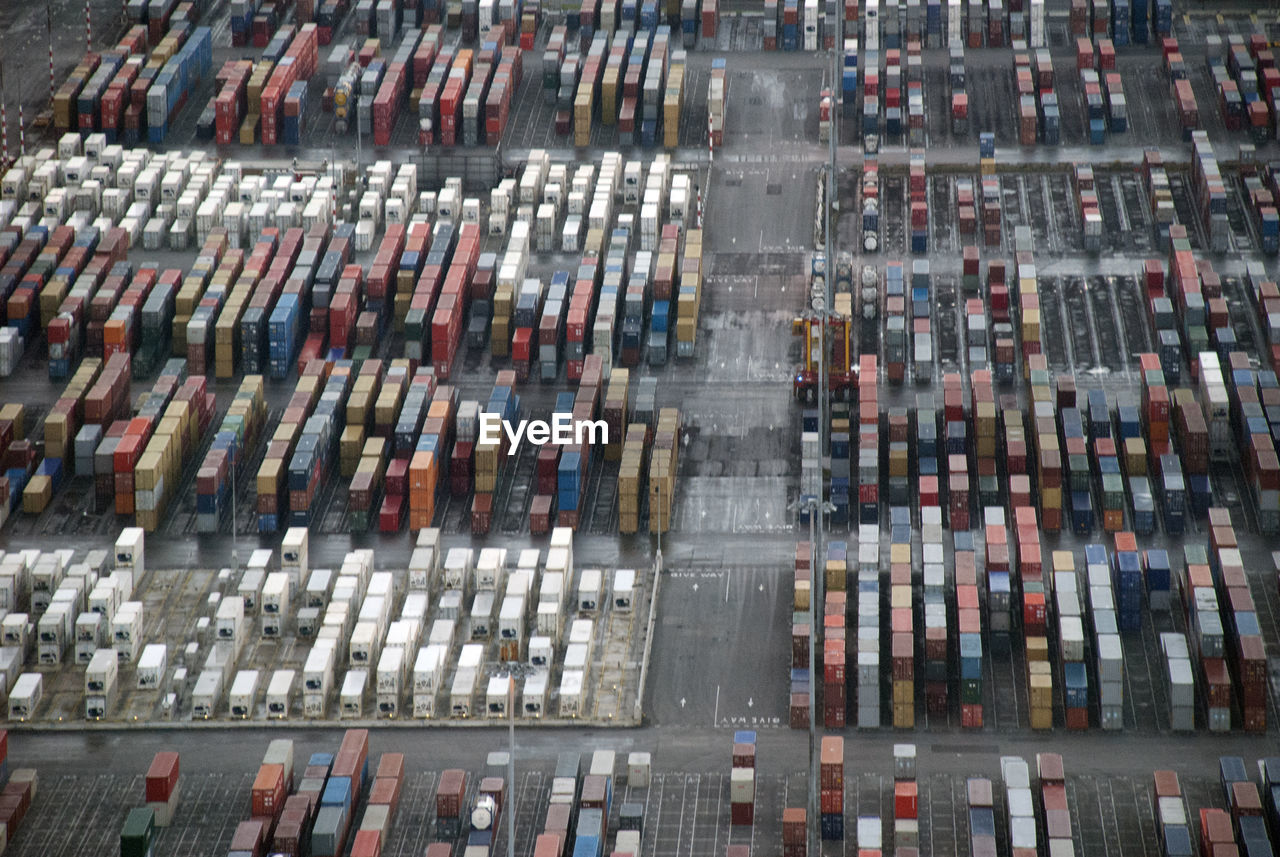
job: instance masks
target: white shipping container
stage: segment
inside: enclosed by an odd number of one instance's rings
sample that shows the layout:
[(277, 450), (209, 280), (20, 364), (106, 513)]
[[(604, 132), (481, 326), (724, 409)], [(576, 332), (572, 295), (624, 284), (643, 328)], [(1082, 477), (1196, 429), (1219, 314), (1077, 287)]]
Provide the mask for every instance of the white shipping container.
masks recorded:
[(15, 683), (9, 695), (8, 708), (9, 719), (23, 721), (32, 718), (42, 698), (43, 688), (43, 674), (27, 672), (20, 675)]
[(340, 718), (345, 719), (359, 718), (363, 716), (363, 698), (368, 682), (368, 671), (364, 669), (351, 669), (345, 674), (340, 694)]
[(236, 675), (231, 687), (229, 703), (229, 712), (231, 717), (239, 719), (249, 719), (253, 714), (260, 675), (258, 670), (241, 670)]
[(486, 717), (493, 719), (507, 718), (508, 714), (508, 707), (509, 697), (513, 695), (514, 678), (508, 675), (498, 675), (489, 678), (486, 691)]
[(522, 717), (536, 719), (543, 717), (546, 709), (549, 674), (542, 670), (538, 670), (525, 676), (522, 694)]
[(84, 691), (86, 695), (93, 694), (111, 697), (116, 689), (118, 674), (118, 661), (114, 649), (99, 649), (94, 654), (85, 673)]
[(615, 572), (613, 588), (613, 609), (618, 612), (630, 612), (633, 607), (633, 602), (635, 578), (635, 571), (631, 569), (620, 569)]
[(578, 596), (577, 611), (584, 613), (593, 613), (599, 609), (602, 589), (602, 576), (600, 570), (594, 569), (588, 569), (581, 572), (578, 590)]
[(559, 717), (577, 718), (581, 710), (584, 679), (584, 674), (580, 671), (565, 670), (562, 674), (559, 689)]
[(283, 719), (288, 717), (292, 706), (295, 671), (290, 669), (279, 669), (274, 671), (266, 691), (266, 712), (268, 718), (277, 719)]
[(130, 570), (134, 573), (135, 579), (145, 572), (144, 549), (145, 534), (143, 529), (138, 527), (127, 527), (122, 530), (115, 543), (115, 568)]
[(413, 681), (413, 694), (418, 695), (434, 695), (438, 692), (443, 676), (446, 653), (446, 648), (438, 644), (431, 644), (418, 650), (414, 664)]
[(192, 696), (192, 719), (208, 719), (214, 716), (221, 697), (224, 678), (222, 670), (204, 669), (198, 677)]

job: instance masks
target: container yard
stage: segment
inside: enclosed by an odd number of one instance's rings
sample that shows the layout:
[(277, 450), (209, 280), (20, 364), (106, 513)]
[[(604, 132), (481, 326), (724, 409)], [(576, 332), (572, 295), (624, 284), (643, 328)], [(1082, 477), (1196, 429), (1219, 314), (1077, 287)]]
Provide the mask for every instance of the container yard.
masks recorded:
[(1266, 857), (1280, 851), (1280, 77), (1280, 13), (1263, 5), (1172, 0), (586, 0), (582, 3), (492, 0), (93, 0), (0, 9), (0, 28), (19, 45), (0, 81), (0, 687), (0, 850), (15, 854), (342, 857), (962, 855), (969, 857)]

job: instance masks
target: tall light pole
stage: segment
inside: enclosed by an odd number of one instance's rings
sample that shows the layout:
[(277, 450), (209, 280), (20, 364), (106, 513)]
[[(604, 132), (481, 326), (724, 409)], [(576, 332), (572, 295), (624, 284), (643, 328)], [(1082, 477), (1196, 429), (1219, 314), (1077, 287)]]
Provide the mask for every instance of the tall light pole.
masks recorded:
[(3, 63), (0, 61), (0, 126), (2, 126), (3, 137), (2, 148), (3, 162), (7, 168), (9, 161), (8, 135), (7, 132), (7, 114), (5, 102), (4, 91)]
[(56, 90), (55, 85), (53, 39), (52, 14), (51, 12), (52, 0), (46, 0), (46, 22), (49, 52), (50, 92), (51, 107)]
[(509, 740), (508, 765), (508, 772), (509, 792), (507, 817), (508, 837), (508, 857), (515, 857), (515, 797), (516, 793), (515, 772), (515, 754), (516, 750), (515, 739), (515, 675), (514, 670), (509, 675), (508, 702)]

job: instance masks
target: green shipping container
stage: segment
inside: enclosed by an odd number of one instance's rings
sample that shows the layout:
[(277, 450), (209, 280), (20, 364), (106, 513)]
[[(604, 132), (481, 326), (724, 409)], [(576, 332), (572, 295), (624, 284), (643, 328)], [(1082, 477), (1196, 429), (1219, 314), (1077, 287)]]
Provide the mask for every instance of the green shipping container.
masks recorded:
[(154, 810), (142, 807), (130, 810), (121, 832), (120, 841), (120, 857), (151, 857), (155, 826)]

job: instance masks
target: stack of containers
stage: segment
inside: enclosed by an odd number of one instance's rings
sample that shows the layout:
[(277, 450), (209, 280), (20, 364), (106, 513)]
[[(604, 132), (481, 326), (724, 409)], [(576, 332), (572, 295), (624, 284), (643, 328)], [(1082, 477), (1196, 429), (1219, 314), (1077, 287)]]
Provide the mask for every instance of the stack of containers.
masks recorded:
[(676, 352), (679, 357), (692, 357), (696, 341), (702, 293), (702, 229), (688, 229), (684, 234), (683, 256), (680, 261), (679, 288), (677, 294)]
[(756, 732), (748, 730), (735, 731), (732, 752), (731, 787), (731, 824), (735, 826), (753, 826), (754, 816), (756, 759)]
[(156, 826), (169, 826), (179, 799), (179, 757), (177, 752), (161, 751), (156, 754), (148, 769), (145, 778), (145, 795), (148, 808), (155, 812)]
[(857, 449), (858, 513), (859, 524), (878, 524), (880, 517), (879, 471), (880, 449), (878, 378), (877, 359), (875, 355), (861, 355), (859, 359)]
[[(1280, 251), (1280, 212), (1277, 208), (1275, 195), (1256, 173), (1250, 172), (1242, 175), (1246, 193), (1249, 199), (1254, 224), (1261, 238), (1261, 248), (1264, 253), (1274, 255)], [(1280, 78), (1276, 78), (1277, 87), (1267, 92), (1280, 91)], [(1280, 76), (1280, 70), (1270, 69), (1274, 74)]]
[(154, 144), (163, 143), (167, 134), (168, 124), (185, 103), (188, 97), (209, 74), (212, 61), (212, 32), (209, 27), (197, 27), (176, 52), (163, 65), (146, 89), (145, 101), (148, 141)]
[[(1155, 222), (1157, 245), (1163, 250), (1169, 248), (1169, 230), (1175, 221), (1176, 217), (1169, 178), (1164, 166), (1163, 158), (1158, 149), (1146, 149), (1143, 156), (1143, 173), (1149, 202)], [(1148, 278), (1148, 290), (1153, 285)], [(1163, 295), (1163, 283), (1159, 294)]]
[(946, 567), (944, 561), (942, 514), (940, 506), (922, 506), (921, 511), (921, 534), (924, 558), (923, 574), (924, 654), (924, 670), (926, 710), (931, 716), (945, 717), (949, 709), (949, 683), (948, 660), (949, 632), (946, 590)]
[(1044, 827), (1048, 848), (1048, 854), (1052, 857), (1075, 854), (1071, 817), (1066, 795), (1064, 767), (1061, 755), (1054, 753), (1038, 753), (1036, 757), (1037, 769), (1043, 811)]
[(275, 532), (288, 515), (289, 497), (286, 481), (288, 462), (295, 450), (302, 427), (314, 409), (319, 394), (319, 375), (309, 374), (300, 378), (280, 420), (271, 437), (265, 457), (256, 475), (256, 507), (258, 515), (258, 528), (260, 532)]
[(1105, 546), (1098, 544), (1088, 544), (1085, 549), (1089, 612), (1092, 623), (1094, 650), (1099, 690), (1100, 724), (1103, 729), (1115, 730), (1123, 727), (1123, 653), (1120, 639), (1115, 597), (1112, 587), (1112, 567)]
[(1243, 561), (1230, 520), (1228, 511), (1224, 509), (1210, 509), (1210, 560), (1220, 604), (1231, 613), (1222, 619), (1228, 637), (1226, 652), (1234, 686), (1241, 702), (1243, 725), (1246, 732), (1257, 733), (1266, 731), (1267, 658), (1254, 602), (1245, 578)]
[[(289, 496), (289, 517), (291, 526), (309, 526), (314, 502), (337, 454), (339, 441), (345, 422), (345, 403), (350, 392), (353, 376), (351, 361), (340, 361), (333, 365), (327, 380), (316, 384), (317, 400), (313, 411), (300, 428), (296, 445), (286, 471)], [(306, 370), (310, 374), (314, 365), (316, 372), (323, 372), (321, 365), (314, 361)], [(323, 376), (315, 375), (318, 381)]]
[(1009, 814), (1008, 825), (1010, 847), (1015, 854), (1020, 853), (1019, 849), (1029, 849), (1030, 853), (1034, 853), (1038, 846), (1038, 834), (1029, 767), (1024, 758), (1013, 756), (1002, 756), (1000, 760), (1001, 773), (1006, 789), (1006, 802)]
[[(886, 375), (889, 382), (896, 385), (902, 384), (905, 378), (907, 347), (906, 295), (902, 264), (898, 262), (888, 262), (885, 267), (885, 309), (884, 328)], [(868, 190), (864, 179), (864, 196)], [(864, 213), (864, 225), (868, 217)]]
[(228, 504), (231, 485), (247, 457), (247, 451), (255, 446), (266, 419), (263, 378), (259, 375), (251, 375), (244, 378), (214, 437), (213, 443), (197, 472), (196, 488), (197, 522), (200, 532), (216, 532), (220, 526), (221, 518)]
[(1084, 610), (1078, 587), (1074, 556), (1070, 551), (1054, 551), (1052, 555), (1053, 569), (1053, 589), (1058, 622), (1059, 657), (1065, 697), (1065, 724), (1068, 729), (1081, 730), (1088, 728), (1088, 682), (1085, 655), (1083, 618)]
[[(723, 145), (723, 136), (725, 124), (725, 112), (727, 85), (726, 62), (723, 57), (713, 58), (707, 98), (708, 126), (711, 148), (717, 148)], [(846, 61), (846, 77), (848, 73)]]
[[(205, 376), (193, 376), (186, 379), (168, 400), (165, 392), (156, 389), (139, 410), (139, 419), (151, 419), (153, 428), (137, 461), (132, 480), (133, 498), (132, 506), (138, 525), (149, 531), (157, 529), (167, 509), (168, 502), (179, 486), (186, 461), (208, 432), (215, 412), (215, 395), (208, 390)], [(121, 504), (121, 473), (117, 467), (117, 511)], [(117, 460), (121, 450), (117, 446)]]
[(356, 854), (358, 849), (368, 849), (368, 853), (376, 855), (380, 852), (394, 818), (402, 792), (404, 776), (404, 756), (399, 753), (384, 753), (379, 760), (369, 793), (368, 805), (353, 843), (352, 855)]
[(646, 441), (648, 427), (640, 423), (633, 423), (626, 426), (626, 433), (622, 448), (622, 456), (619, 471), (619, 532), (632, 535), (638, 531), (642, 499), (647, 493), (644, 481), (648, 448)]
[(1225, 658), (1226, 649), (1221, 616), (1207, 549), (1205, 545), (1184, 545), (1185, 576), (1179, 587), (1184, 599), (1184, 608), (1192, 658), (1199, 662), (1200, 670), (1198, 680), (1204, 687), (1209, 731), (1225, 732), (1231, 729), (1232, 689)]
[(791, 676), (789, 711), (789, 722), (792, 729), (807, 729), (811, 699), (809, 641), (812, 632), (811, 611), (812, 587), (812, 545), (808, 542), (799, 542), (796, 546), (793, 573), (793, 604)]
[(983, 704), (982, 671), (983, 655), (980, 600), (977, 578), (977, 555), (974, 549), (972, 531), (952, 529), (955, 575), (955, 596), (957, 611), (959, 688), (961, 723), (964, 728), (981, 728), (983, 724)]
[(1200, 218), (1209, 239), (1209, 251), (1222, 254), (1228, 250), (1230, 228), (1227, 212), (1226, 192), (1220, 167), (1206, 131), (1192, 132), (1193, 161), (1192, 172)]
[(906, 507), (896, 506), (891, 508), (890, 565), (890, 624), (893, 721), (894, 728), (909, 729), (914, 727), (915, 719), (914, 603), (911, 571), (913, 566), (910, 510)]
[[(927, 194), (927, 179), (925, 171), (923, 150), (912, 149), (909, 156), (909, 174), (908, 178), (910, 221), (910, 249), (913, 254), (923, 254), (928, 252), (928, 238), (929, 234)], [(913, 274), (913, 289), (916, 284)]]
[(1008, 650), (1013, 624), (1014, 607), (1011, 595), (1010, 547), (1003, 509), (998, 507), (990, 507), (984, 510), (984, 542), (988, 617), (987, 622), (992, 646), (1004, 651)]
[(1199, 813), (1199, 837), (1202, 844), (1202, 854), (1240, 852), (1235, 839), (1235, 834), (1231, 815), (1223, 809), (1200, 808)]
[(913, 744), (894, 745), (894, 844), (899, 854), (905, 849), (917, 850), (919, 846), (919, 790), (916, 773), (917, 747)]
[(1057, 430), (1056, 409), (1049, 382), (1046, 355), (1037, 353), (1027, 356), (1026, 363), (1030, 396), (1034, 404), (1034, 440), (1032, 450), (1035, 457), (1035, 480), (1039, 487), (1041, 528), (1047, 532), (1057, 532), (1061, 530), (1063, 513), (1063, 459)]
[(1189, 648), (1186, 635), (1179, 632), (1162, 632), (1159, 637), (1164, 661), (1166, 682), (1170, 703), (1170, 728), (1175, 731), (1189, 732), (1195, 730), (1195, 701), (1194, 672), (1191, 665)]
[(1158, 835), (1164, 854), (1169, 856), (1194, 854), (1186, 807), (1177, 774), (1170, 770), (1156, 770), (1153, 776), (1152, 808)]
[(650, 456), (649, 481), (649, 513), (650, 531), (654, 533), (667, 532), (670, 527), (681, 430), (680, 412), (674, 408), (662, 408), (659, 413)]
[(807, 814), (805, 808), (784, 808), (782, 816), (782, 857), (807, 857)]
[(1132, 532), (1118, 532), (1115, 536), (1115, 551), (1112, 557), (1113, 563), (1113, 588), (1116, 598), (1117, 618), (1121, 632), (1133, 632), (1141, 629), (1142, 588), (1143, 589), (1141, 557), (1136, 548), (1136, 540)]
[(970, 853), (974, 855), (989, 855), (997, 853), (997, 847), (992, 784), (987, 778), (968, 778), (966, 785), (970, 842)]
[(857, 641), (856, 651), (858, 680), (856, 692), (857, 722), (858, 728), (873, 729), (881, 726), (880, 662), (881, 618), (880, 589), (880, 533), (878, 525), (860, 523), (858, 537)]
[(1080, 206), (1080, 220), (1082, 224), (1085, 251), (1096, 253), (1102, 249), (1102, 211), (1098, 204), (1098, 194), (1093, 177), (1093, 166), (1088, 164), (1076, 164), (1075, 169), (1071, 175), (1071, 185), (1075, 190), (1075, 203)]
[(1050, 729), (1053, 724), (1053, 689), (1052, 672), (1049, 661), (1048, 620), (1048, 599), (1045, 587), (1041, 545), (1034, 507), (1022, 506), (1014, 509), (1019, 588), (1022, 594), (1022, 621), (1027, 661), (1028, 684), (1030, 695), (1029, 711), (1031, 727), (1035, 729)]
[(844, 739), (837, 736), (823, 736), (820, 745), (820, 832), (823, 840), (840, 840), (844, 838)]
[(1230, 402), (1219, 357), (1216, 352), (1206, 351), (1198, 353), (1199, 364), (1198, 397), (1204, 412), (1204, 421), (1207, 425), (1209, 460), (1215, 462), (1230, 461), (1237, 453), (1230, 425)]
[(845, 542), (829, 542), (824, 572), (825, 600), (822, 637), (823, 645), (823, 722), (827, 729), (843, 729), (846, 723), (846, 657), (847, 571)]

